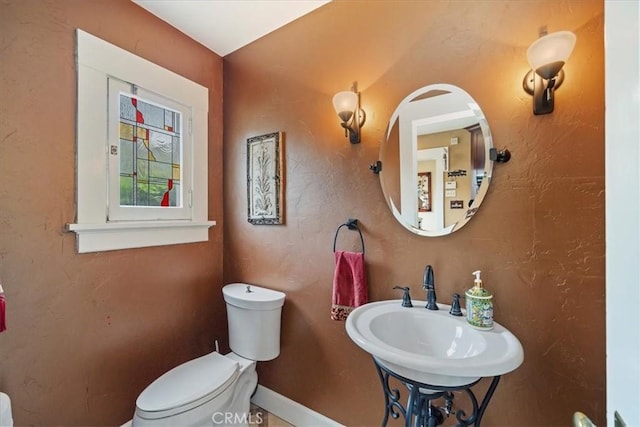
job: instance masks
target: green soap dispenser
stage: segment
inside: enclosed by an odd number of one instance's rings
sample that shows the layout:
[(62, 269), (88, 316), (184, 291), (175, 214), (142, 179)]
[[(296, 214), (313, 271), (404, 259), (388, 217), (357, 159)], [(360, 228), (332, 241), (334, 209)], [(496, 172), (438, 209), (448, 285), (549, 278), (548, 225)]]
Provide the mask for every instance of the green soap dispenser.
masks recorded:
[(493, 328), (493, 295), (487, 290), (483, 288), (483, 284), (480, 275), (481, 271), (472, 272), (475, 275), (474, 286), (465, 293), (467, 317), (468, 323), (475, 328), (483, 330), (489, 330)]

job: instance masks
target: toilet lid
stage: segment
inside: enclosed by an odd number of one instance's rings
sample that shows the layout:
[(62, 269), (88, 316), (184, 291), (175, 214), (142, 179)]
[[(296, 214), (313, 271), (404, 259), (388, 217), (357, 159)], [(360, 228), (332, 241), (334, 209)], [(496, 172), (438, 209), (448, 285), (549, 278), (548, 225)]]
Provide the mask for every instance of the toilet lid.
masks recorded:
[(222, 290), (225, 302), (237, 307), (255, 310), (270, 310), (277, 309), (283, 306), (286, 295), (282, 292), (244, 283), (233, 283), (224, 286)]
[(195, 401), (200, 400), (207, 396), (209, 401), (226, 389), (237, 378), (239, 366), (238, 362), (214, 352), (185, 363), (167, 372), (158, 378), (141, 393), (136, 402), (137, 408), (146, 412), (164, 411), (185, 406)]

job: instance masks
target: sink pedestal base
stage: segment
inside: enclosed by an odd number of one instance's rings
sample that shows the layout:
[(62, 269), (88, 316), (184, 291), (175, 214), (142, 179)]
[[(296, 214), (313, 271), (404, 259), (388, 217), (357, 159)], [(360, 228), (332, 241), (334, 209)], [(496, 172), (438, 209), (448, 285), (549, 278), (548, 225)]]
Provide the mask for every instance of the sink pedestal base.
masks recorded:
[[(373, 358), (383, 389), (385, 401), (385, 414), (382, 423), (382, 427), (386, 426), (390, 416), (396, 420), (402, 415), (405, 420), (405, 427), (436, 427), (444, 422), (444, 417), (454, 414), (457, 421), (456, 426), (471, 426), (480, 427), (482, 418), (490, 400), (500, 380), (500, 376), (495, 376), (485, 394), (480, 405), (471, 388), (478, 383), (480, 379), (466, 385), (450, 387), (427, 384), (409, 379), (392, 372), (374, 357)], [(459, 391), (467, 395), (472, 405), (472, 411), (468, 417), (464, 410), (452, 411), (455, 391)], [(400, 391), (396, 388), (391, 389), (389, 382), (390, 377), (397, 379), (405, 386), (408, 392), (408, 397), (406, 407), (400, 402)], [(441, 408), (434, 406), (432, 402), (439, 399), (444, 399), (444, 406)]]

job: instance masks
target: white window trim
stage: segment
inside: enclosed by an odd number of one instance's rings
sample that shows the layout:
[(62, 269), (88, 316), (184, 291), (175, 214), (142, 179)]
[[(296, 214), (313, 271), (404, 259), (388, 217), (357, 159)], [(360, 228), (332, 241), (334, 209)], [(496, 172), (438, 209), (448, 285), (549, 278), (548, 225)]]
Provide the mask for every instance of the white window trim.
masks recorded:
[[(174, 73), (78, 29), (76, 33), (77, 43), (78, 102), (77, 107), (77, 214), (76, 223), (67, 224), (67, 230), (77, 233), (77, 249), (79, 253), (206, 241), (208, 240), (208, 229), (217, 223), (207, 220), (208, 205), (207, 171), (208, 103), (208, 89)], [(109, 75), (138, 85), (174, 100), (190, 105), (193, 109), (193, 186), (192, 215), (190, 220), (121, 221), (107, 222), (108, 178), (107, 109), (107, 79)]]

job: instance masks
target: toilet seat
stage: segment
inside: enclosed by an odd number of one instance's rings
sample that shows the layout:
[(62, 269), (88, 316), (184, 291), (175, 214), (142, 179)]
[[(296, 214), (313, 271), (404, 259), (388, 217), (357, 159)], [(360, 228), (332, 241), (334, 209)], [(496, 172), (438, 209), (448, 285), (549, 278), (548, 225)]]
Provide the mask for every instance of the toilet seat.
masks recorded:
[(136, 401), (136, 414), (140, 417), (146, 419), (157, 419), (172, 416), (195, 408), (213, 399), (221, 394), (235, 382), (239, 374), (239, 362), (214, 352), (182, 364), (165, 373), (148, 386), (140, 395)]

